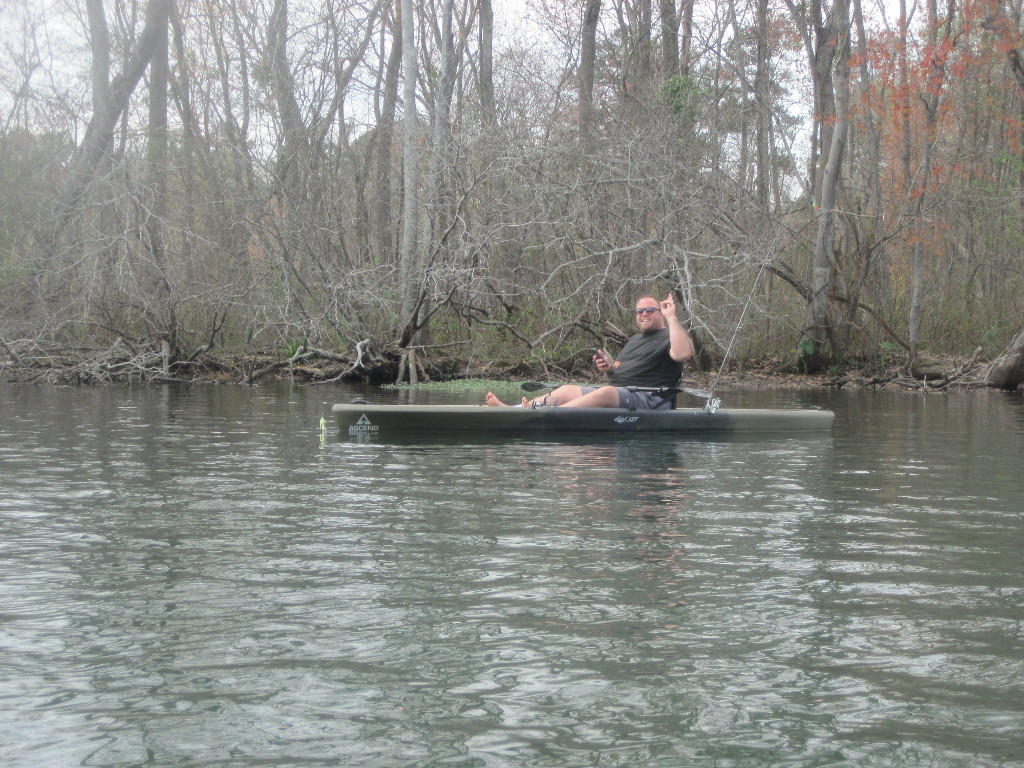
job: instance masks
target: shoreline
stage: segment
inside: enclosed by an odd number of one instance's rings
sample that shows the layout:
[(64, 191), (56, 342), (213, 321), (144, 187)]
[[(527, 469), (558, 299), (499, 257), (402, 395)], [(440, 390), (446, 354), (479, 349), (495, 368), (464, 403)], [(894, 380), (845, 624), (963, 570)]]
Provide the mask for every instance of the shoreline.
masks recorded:
[[(136, 355), (130, 350), (108, 350), (98, 355), (66, 351), (30, 361), (8, 359), (0, 360), (0, 378), (4, 383), (61, 386), (81, 386), (185, 384), (231, 384), (252, 385), (264, 380), (291, 380), (313, 385), (335, 383), (360, 383), (373, 385), (415, 386), (396, 383), (399, 362), (385, 359), (368, 364), (320, 350), (299, 348), (289, 359), (266, 352), (218, 357), (204, 352), (190, 360), (167, 363), (155, 353)], [(804, 390), (855, 388), (915, 391), (937, 391), (975, 389), (1000, 389), (985, 381), (990, 364), (972, 359), (928, 359), (926, 368), (911, 373), (895, 361), (822, 374), (805, 374), (784, 371), (785, 361), (766, 358), (755, 361), (736, 362), (722, 371), (687, 371), (682, 382), (685, 386), (721, 390), (752, 389), (781, 389)], [(569, 381), (593, 384), (602, 382), (588, 369), (556, 369), (525, 360), (515, 364), (487, 363), (475, 366), (464, 360), (446, 358), (426, 362), (419, 376), (421, 383), (485, 380), (514, 383), (528, 381)]]

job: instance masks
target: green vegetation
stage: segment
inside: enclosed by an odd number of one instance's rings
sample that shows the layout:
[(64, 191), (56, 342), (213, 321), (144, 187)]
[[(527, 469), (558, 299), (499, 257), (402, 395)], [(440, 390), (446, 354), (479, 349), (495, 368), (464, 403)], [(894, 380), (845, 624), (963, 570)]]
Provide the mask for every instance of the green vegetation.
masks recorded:
[[(450, 393), (485, 393), (489, 391), (520, 391), (520, 383), (497, 380), (468, 378), (470, 379), (455, 379), (443, 381), (437, 381), (421, 382), (414, 386), (418, 389)], [(407, 383), (384, 385), (385, 389), (407, 389), (411, 386)]]

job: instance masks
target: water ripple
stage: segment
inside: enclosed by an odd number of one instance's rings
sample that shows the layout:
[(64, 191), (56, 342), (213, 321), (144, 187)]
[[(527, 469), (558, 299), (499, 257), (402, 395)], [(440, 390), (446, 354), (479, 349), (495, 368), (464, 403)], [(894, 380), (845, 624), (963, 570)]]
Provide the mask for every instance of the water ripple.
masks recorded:
[[(1008, 423), (1002, 400), (989, 412), (943, 410), (941, 423), (917, 399), (909, 412), (851, 401), (856, 413), (830, 441), (739, 442), (659, 439), (627, 442), (353, 443), (335, 438), (320, 446), (315, 428), (324, 406), (301, 389), (140, 392), (14, 390), (2, 414), (0, 522), (0, 744), (7, 765), (458, 766), (933, 766), (1024, 766), (1024, 602), (1019, 469), (1024, 430), (985, 431), (973, 421)], [(936, 448), (950, 434), (964, 456), (988, 450), (984, 483)]]

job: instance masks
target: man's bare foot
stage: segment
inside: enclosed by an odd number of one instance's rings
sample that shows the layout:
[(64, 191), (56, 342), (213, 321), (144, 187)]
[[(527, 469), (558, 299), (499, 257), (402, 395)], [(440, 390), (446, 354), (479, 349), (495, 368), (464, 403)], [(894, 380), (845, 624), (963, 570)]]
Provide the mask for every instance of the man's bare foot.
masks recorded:
[(506, 403), (503, 402), (490, 392), (487, 392), (485, 399), (487, 406), (506, 406)]

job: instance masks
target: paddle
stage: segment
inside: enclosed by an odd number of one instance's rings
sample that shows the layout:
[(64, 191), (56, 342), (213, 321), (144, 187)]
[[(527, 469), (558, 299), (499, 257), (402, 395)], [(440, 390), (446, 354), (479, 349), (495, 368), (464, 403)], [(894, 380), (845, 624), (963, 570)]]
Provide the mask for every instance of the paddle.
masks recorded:
[(531, 392), (538, 391), (544, 389), (554, 389), (561, 385), (556, 383), (534, 382), (525, 382), (520, 386), (524, 391)]

